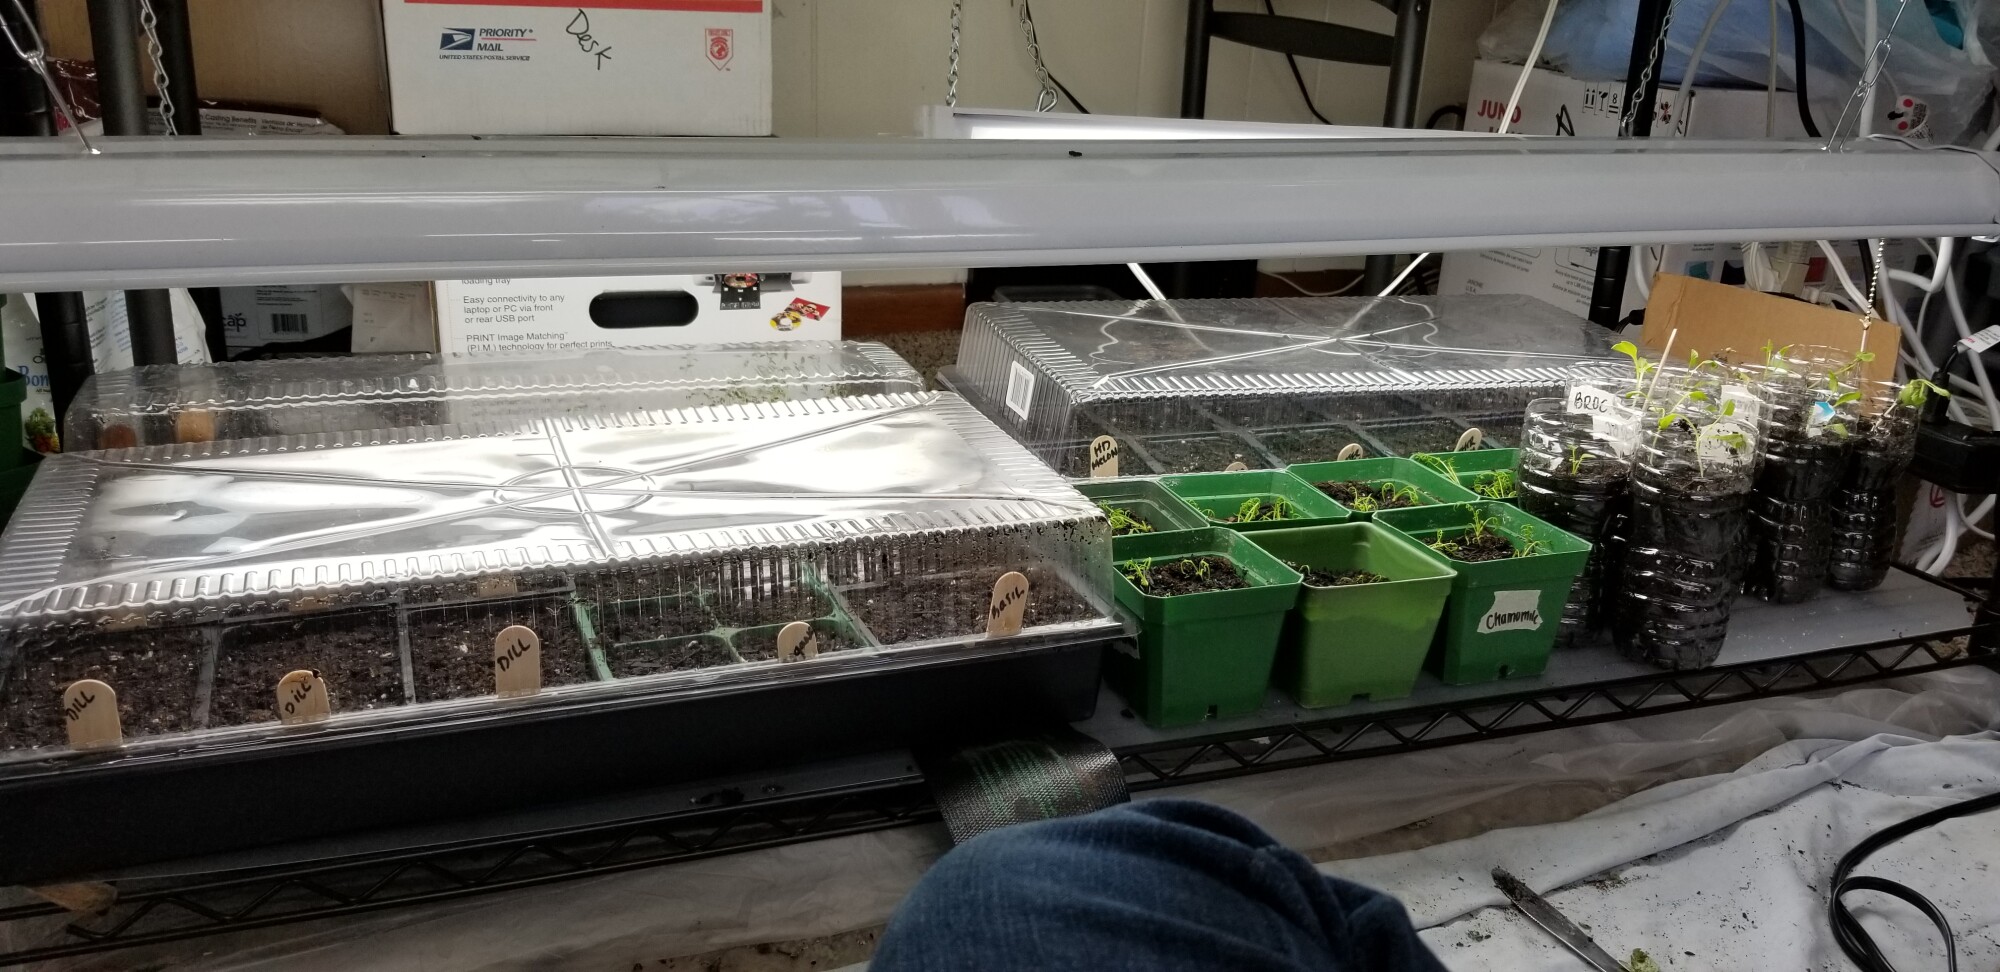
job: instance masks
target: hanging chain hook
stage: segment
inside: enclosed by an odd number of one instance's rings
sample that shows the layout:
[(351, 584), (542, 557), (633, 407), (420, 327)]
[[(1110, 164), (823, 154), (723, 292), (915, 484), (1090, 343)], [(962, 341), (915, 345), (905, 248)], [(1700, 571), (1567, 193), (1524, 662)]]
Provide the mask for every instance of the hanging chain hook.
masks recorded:
[(963, 0), (952, 0), (950, 9), (949, 62), (947, 78), (947, 87), (945, 103), (947, 107), (955, 107), (957, 102), (957, 91), (960, 57), (960, 42), (962, 27)]
[(1026, 47), (1036, 73), (1039, 87), (1035, 109), (1039, 114), (1050, 111), (1058, 104), (1058, 95), (1042, 56), (1037, 39), (1036, 30), (1028, 0), (1016, 0), (1018, 18), (1022, 28)]
[[(1865, 97), (1876, 85), (1885, 68), (1892, 47), (1891, 42), (1895, 30), (1909, 4), (1909, 0), (1901, 0), (1887, 30), (1879, 37), (1875, 46), (1869, 53), (1869, 59), (1860, 78), (1843, 105), (1842, 112), (1836, 124), (1829, 133), (1827, 142), (1821, 150), (1832, 150), (1844, 144), (1843, 132), (1850, 114), (1859, 105), (1865, 105)], [(1856, 131), (1860, 128), (1863, 120), (1857, 112), (1855, 119)], [(1876, 0), (1866, 0), (1872, 4)]]
[(159, 110), (165, 136), (175, 136), (179, 135), (175, 121), (176, 108), (170, 89), (170, 80), (164, 68), (164, 52), (162, 43), (157, 32), (157, 16), (151, 0), (139, 0), (139, 22), (146, 38), (148, 53), (154, 68), (153, 78), (160, 103)]
[(23, 45), (5, 18), (0, 18), (0, 33), (4, 33), (9, 45), (17, 56), (30, 65), (41, 78), (54, 105), (69, 128), (80, 140), (87, 154), (96, 155), (101, 153), (83, 132), (76, 118), (54, 79), (48, 66), (43, 42), (22, 0), (10, 0), (31, 45)]
[[(1678, 0), (1672, 0), (1663, 15), (1658, 39), (1649, 52), (1648, 59), (1640, 75), (1638, 89), (1641, 99), (1651, 82), (1651, 78), (1658, 67), (1664, 53)], [(1621, 112), (1619, 130), (1621, 136), (1630, 134), (1639, 110), (1656, 111), (1657, 105), (1640, 106), (1639, 99), (1630, 99)], [(1669, 124), (1677, 124), (1679, 119), (1672, 119)], [(1684, 80), (1684, 86), (1692, 82)]]

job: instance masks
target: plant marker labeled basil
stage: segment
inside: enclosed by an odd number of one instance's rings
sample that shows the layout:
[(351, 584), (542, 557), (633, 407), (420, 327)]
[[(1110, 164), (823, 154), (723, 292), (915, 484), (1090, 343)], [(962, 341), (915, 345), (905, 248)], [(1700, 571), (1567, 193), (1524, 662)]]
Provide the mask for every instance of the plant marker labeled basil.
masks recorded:
[(118, 712), (116, 692), (107, 683), (94, 679), (81, 679), (68, 686), (61, 697), (68, 741), (71, 748), (81, 750), (115, 746), (122, 743), (122, 729)]
[(541, 640), (532, 629), (521, 625), (509, 625), (495, 637), (492, 660), (498, 697), (505, 699), (530, 696), (540, 693), (542, 678)]
[(991, 596), (986, 630), (988, 637), (1003, 637), (1017, 634), (1021, 630), (1029, 593), (1029, 585), (1025, 576), (1017, 571), (1009, 571), (1001, 576), (994, 585)]
[(282, 677), (276, 688), (276, 710), (283, 725), (298, 725), (327, 720), (332, 715), (328, 688), (317, 670), (295, 670)]
[(1101, 435), (1092, 440), (1089, 447), (1090, 478), (1113, 478), (1118, 476), (1120, 448), (1116, 439), (1109, 435)]
[(1360, 443), (1349, 443), (1340, 450), (1336, 457), (1336, 461), (1344, 461), (1362, 457), (1365, 451)]
[(1248, 467), (1243, 461), (1239, 460), (1232, 462), (1225, 467), (1223, 471), (1227, 472), (1242, 471), (1247, 471)]
[(1483, 432), (1477, 427), (1469, 427), (1457, 440), (1452, 451), (1457, 452), (1480, 449), (1483, 443)]
[(808, 622), (802, 621), (794, 621), (784, 626), (777, 634), (777, 656), (780, 663), (785, 663), (815, 658), (820, 650), (817, 635)]

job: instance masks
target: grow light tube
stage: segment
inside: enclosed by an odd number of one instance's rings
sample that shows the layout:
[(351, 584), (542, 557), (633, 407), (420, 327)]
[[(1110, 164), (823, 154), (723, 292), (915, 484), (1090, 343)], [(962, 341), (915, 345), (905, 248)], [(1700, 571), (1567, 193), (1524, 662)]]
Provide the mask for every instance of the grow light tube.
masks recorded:
[[(0, 285), (5, 291), (693, 272), (742, 267), (767, 271), (1211, 260), (1525, 247), (1872, 237), (1996, 235), (2000, 228), (2000, 177), (1993, 156), (1872, 141), (1830, 152), (1810, 143), (1514, 138), (1176, 142), (650, 139), (105, 139), (101, 157), (81, 158), (47, 138), (0, 143)], [(1651, 197), (1677, 200), (1673, 207), (1637, 204)]]

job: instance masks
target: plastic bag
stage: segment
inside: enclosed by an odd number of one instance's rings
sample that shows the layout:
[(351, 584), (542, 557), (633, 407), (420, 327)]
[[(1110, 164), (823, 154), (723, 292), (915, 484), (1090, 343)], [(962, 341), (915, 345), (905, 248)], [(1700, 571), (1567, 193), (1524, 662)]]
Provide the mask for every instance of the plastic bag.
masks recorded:
[[(1993, 87), (1991, 47), (1979, 42), (1989, 36), (2000, 43), (2000, 0), (1957, 3), (1946, 16), (1934, 18), (1923, 0), (1911, 0), (1896, 28), (1876, 97), (1870, 131), (1939, 142), (1965, 143), (1986, 126), (1982, 107)], [(1661, 67), (1662, 84), (1671, 87), (1681, 84), (1691, 52), (1717, 2), (1728, 3), (1706, 47), (1694, 82), (1700, 86), (1764, 88), (1770, 49), (1770, 0), (1684, 0), (1675, 6)], [(1820, 131), (1830, 134), (1848, 105), (1866, 61), (1866, 3), (1875, 2), (1878, 29), (1887, 30), (1902, 0), (1801, 0), (1806, 27), (1807, 81), (1813, 115)], [(1543, 52), (1543, 62), (1582, 80), (1624, 79), (1628, 65), (1638, 0), (1561, 0)], [(1481, 57), (1522, 63), (1533, 41), (1546, 5), (1545, 0), (1514, 0), (1479, 39)], [(1793, 36), (1788, 3), (1778, 0), (1778, 84), (1783, 91), (1795, 91)], [(1853, 132), (1861, 106), (1856, 98), (1844, 130)], [(1789, 96), (1780, 110), (1797, 111)]]

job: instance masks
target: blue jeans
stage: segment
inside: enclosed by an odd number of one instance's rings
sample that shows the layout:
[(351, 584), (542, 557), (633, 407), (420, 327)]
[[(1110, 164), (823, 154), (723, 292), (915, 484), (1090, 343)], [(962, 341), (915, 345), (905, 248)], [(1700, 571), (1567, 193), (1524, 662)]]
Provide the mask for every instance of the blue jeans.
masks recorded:
[(1148, 972), (1300, 972), (1442, 972), (1443, 967), (1418, 939), (1400, 903), (1384, 894), (1320, 874), (1306, 858), (1282, 846), (1250, 821), (1216, 806), (1185, 800), (1149, 800), (1075, 817), (1010, 827), (977, 837), (944, 856), (896, 910), (876, 951), (870, 972), (1037, 972), (1137, 970)]

